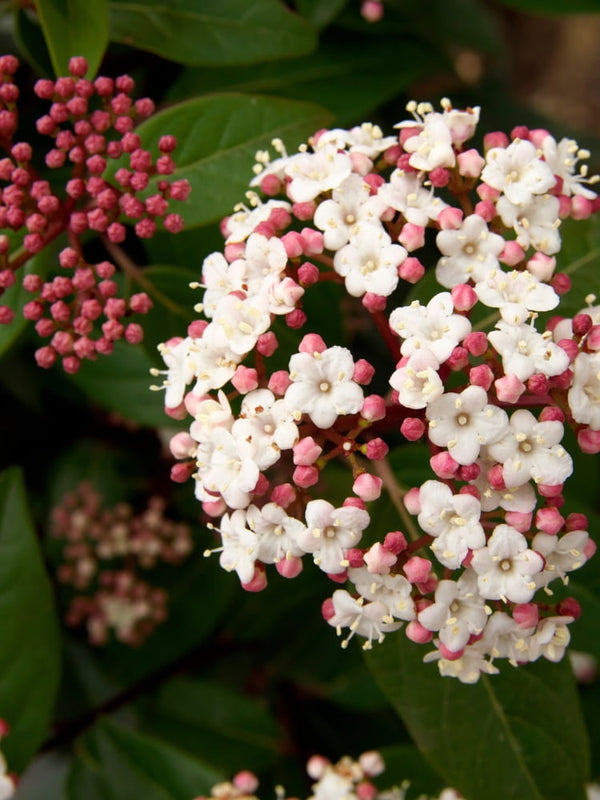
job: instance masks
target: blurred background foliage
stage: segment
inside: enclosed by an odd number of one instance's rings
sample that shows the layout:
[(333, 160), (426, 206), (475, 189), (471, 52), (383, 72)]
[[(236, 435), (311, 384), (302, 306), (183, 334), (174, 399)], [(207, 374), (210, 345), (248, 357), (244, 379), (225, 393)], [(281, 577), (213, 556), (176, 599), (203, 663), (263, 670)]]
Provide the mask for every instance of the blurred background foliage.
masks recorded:
[[(516, 724), (529, 693), (511, 673), (486, 684), (526, 756), (525, 765), (486, 753), (474, 764), (478, 718), (489, 711), (490, 698), (438, 678), (435, 667), (420, 666), (420, 654), (397, 652), (388, 644), (370, 660), (377, 684), (357, 644), (344, 652), (318, 610), (331, 588), (309, 568), (291, 584), (275, 574), (264, 593), (249, 595), (202, 553), (213, 537), (202, 525), (190, 487), (170, 483), (167, 432), (174, 423), (164, 416), (161, 395), (148, 392), (149, 368), (158, 362), (156, 343), (186, 330), (195, 298), (187, 284), (198, 277), (203, 258), (221, 245), (218, 223), (245, 194), (255, 152), (279, 135), (290, 151), (321, 126), (350, 126), (369, 119), (389, 132), (409, 99), (436, 101), (448, 95), (456, 106), (482, 105), (482, 129), (509, 131), (515, 124), (547, 127), (556, 135), (570, 135), (600, 155), (600, 4), (595, 0), (386, 0), (381, 22), (363, 20), (359, 0), (170, 0), (17, 0), (1, 3), (0, 50), (20, 57), (21, 135), (28, 138), (38, 111), (32, 89), (35, 78), (65, 74), (69, 56), (82, 55), (104, 75), (133, 74), (139, 95), (151, 95), (161, 111), (139, 131), (148, 144), (167, 131), (178, 136), (177, 176), (189, 179), (194, 190), (183, 212), (187, 229), (177, 237), (163, 232), (143, 243), (128, 240), (128, 251), (169, 304), (157, 302), (147, 320), (145, 345), (116, 347), (114, 356), (87, 364), (74, 376), (38, 370), (32, 357), (36, 335), (23, 323), (0, 331), (2, 414), (0, 568), (0, 716), (11, 718), (13, 733), (3, 743), (11, 769), (21, 772), (38, 751), (17, 792), (18, 800), (134, 798), (190, 800), (218, 779), (244, 767), (258, 771), (267, 786), (284, 783), (289, 792), (304, 793), (303, 764), (316, 751), (333, 758), (379, 748), (388, 762), (387, 783), (410, 778), (409, 798), (438, 790), (453, 777), (473, 792), (470, 799), (579, 797), (582, 776), (600, 778), (599, 681), (580, 687), (585, 727), (568, 665), (531, 668), (528, 679), (547, 693), (526, 726)], [(83, 479), (92, 483), (107, 508), (126, 501), (139, 513), (150, 495), (165, 497), (169, 516), (192, 525), (195, 549), (182, 565), (155, 567), (152, 581), (168, 591), (168, 620), (135, 649), (116, 641), (92, 648), (85, 635), (63, 623), (68, 598), (54, 576), (61, 554), (50, 534), (51, 509)], [(572, 627), (575, 647), (600, 657), (600, 565), (591, 563), (570, 587), (585, 607), (584, 618)], [(598, 521), (598, 463), (581, 455), (572, 506)], [(576, 231), (565, 230), (565, 266), (585, 257), (597, 272), (600, 232), (592, 221)], [(458, 765), (447, 771), (452, 752), (437, 752), (432, 732), (452, 741), (465, 733)], [(561, 777), (546, 782), (547, 762), (567, 739), (574, 758), (557, 755)], [(36, 255), (36, 269), (56, 270), (56, 250)], [(442, 719), (438, 712), (444, 703), (461, 712)], [(429, 733), (416, 730), (414, 714), (423, 722), (426, 710)], [(492, 714), (498, 741), (504, 736)]]

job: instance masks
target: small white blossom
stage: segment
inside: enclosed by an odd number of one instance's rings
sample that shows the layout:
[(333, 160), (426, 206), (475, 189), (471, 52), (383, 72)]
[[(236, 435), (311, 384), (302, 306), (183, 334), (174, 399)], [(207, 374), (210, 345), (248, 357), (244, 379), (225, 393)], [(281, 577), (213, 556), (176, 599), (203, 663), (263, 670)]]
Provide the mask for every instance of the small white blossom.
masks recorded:
[(381, 198), (376, 196), (370, 197), (370, 187), (359, 175), (351, 174), (340, 186), (333, 190), (331, 199), (321, 202), (315, 211), (314, 220), (315, 226), (324, 232), (324, 246), (331, 250), (338, 250), (349, 241), (352, 235), (356, 235), (362, 226), (369, 223), (375, 225), (379, 224), (379, 219), (386, 207)]
[(558, 229), (560, 225), (559, 210), (559, 201), (557, 197), (548, 195), (537, 196), (528, 203), (521, 205), (514, 204), (505, 196), (500, 197), (497, 203), (497, 211), (505, 225), (513, 228), (517, 236), (517, 242), (525, 249), (531, 246), (547, 255), (555, 255), (560, 249), (561, 241)]
[(352, 161), (348, 155), (338, 152), (334, 146), (327, 146), (314, 153), (308, 153), (300, 154), (288, 163), (284, 170), (285, 174), (292, 179), (287, 188), (288, 197), (297, 203), (307, 202), (314, 199), (322, 192), (336, 188), (349, 176), (352, 170)]
[(530, 324), (513, 325), (502, 320), (496, 324), (496, 330), (491, 331), (488, 335), (488, 339), (494, 348), (501, 356), (505, 374), (515, 375), (520, 381), (525, 381), (535, 373), (540, 373), (548, 377), (559, 375), (569, 366), (569, 358), (566, 352), (552, 341), (552, 336), (550, 332), (541, 334)]
[(350, 506), (336, 508), (326, 500), (319, 499), (308, 502), (305, 513), (306, 528), (298, 534), (298, 542), (305, 552), (313, 554), (314, 561), (324, 572), (335, 574), (343, 572), (345, 568), (344, 560), (346, 550), (356, 546), (362, 536), (362, 531), (369, 525), (370, 517), (366, 510)]
[(451, 651), (456, 652), (466, 646), (471, 636), (480, 634), (486, 626), (487, 614), (484, 601), (479, 594), (477, 587), (477, 575), (468, 568), (457, 581), (451, 580), (440, 580), (435, 592), (435, 602), (419, 612), (418, 620), (426, 629), (439, 632), (440, 641)]
[(484, 546), (486, 539), (484, 531), (480, 522), (481, 504), (476, 498), (469, 494), (453, 494), (448, 486), (438, 481), (431, 480), (424, 482), (419, 491), (419, 500), (421, 508), (418, 518), (420, 527), (436, 539), (430, 546), (440, 563), (451, 569), (458, 569), (470, 549), (475, 549)]
[(505, 524), (497, 525), (488, 541), (487, 546), (474, 551), (471, 566), (478, 575), (478, 587), (482, 596), (487, 599), (496, 599), (509, 600), (516, 603), (527, 603), (532, 599), (537, 587), (533, 577), (543, 569), (544, 560), (538, 553), (528, 548), (527, 539), (513, 527)]
[(486, 165), (482, 171), (481, 178), (485, 183), (503, 193), (508, 200), (515, 205), (522, 206), (530, 202), (535, 195), (543, 195), (555, 185), (556, 181), (551, 169), (544, 161), (539, 158), (538, 153), (533, 143), (527, 140), (516, 139), (507, 148), (491, 148), (486, 155)]
[(529, 316), (529, 311), (548, 311), (553, 309), (560, 303), (560, 298), (551, 286), (537, 280), (527, 271), (513, 271), (506, 273), (498, 269), (490, 272), (474, 286), (479, 299), (484, 305), (495, 308), (499, 308), (502, 319), (509, 324), (519, 324), (525, 322)]
[(332, 597), (334, 615), (327, 620), (330, 625), (336, 628), (336, 632), (341, 636), (342, 628), (349, 628), (350, 632), (349, 636), (342, 642), (342, 646), (346, 647), (350, 639), (356, 634), (367, 639), (363, 646), (366, 650), (371, 649), (373, 639), (382, 642), (385, 637), (385, 633), (399, 629), (403, 623), (386, 621), (388, 617), (388, 613), (384, 604), (378, 601), (366, 603), (361, 598), (358, 600), (354, 598), (345, 590), (336, 590)]
[(398, 368), (390, 377), (389, 382), (392, 387), (398, 391), (399, 403), (406, 408), (419, 409), (424, 408), (430, 403), (443, 394), (443, 383), (437, 371), (439, 367), (439, 362), (430, 350), (424, 348), (415, 351), (403, 366)]
[(580, 352), (575, 359), (572, 367), (573, 371), (573, 378), (571, 387), (568, 394), (568, 402), (573, 418), (576, 422), (588, 425), (594, 430), (600, 430), (600, 352), (588, 353)]
[(351, 296), (360, 297), (367, 292), (389, 297), (399, 283), (398, 267), (406, 259), (407, 251), (400, 245), (391, 243), (391, 239), (380, 225), (362, 225), (351, 238), (350, 243), (336, 252), (334, 259), (334, 270), (345, 279), (346, 289)]
[(497, 234), (491, 233), (485, 220), (476, 213), (465, 218), (460, 228), (439, 231), (436, 238), (436, 243), (443, 256), (438, 260), (436, 268), (436, 278), (441, 285), (447, 288), (452, 288), (471, 279), (475, 282), (480, 281), (499, 265), (498, 256), (505, 247), (505, 240)]
[(414, 601), (411, 596), (412, 584), (402, 575), (385, 575), (369, 573), (365, 567), (348, 569), (348, 577), (354, 584), (359, 594), (367, 600), (372, 601), (376, 600), (383, 604), (388, 610), (389, 622), (394, 618), (408, 621), (416, 618)]
[(432, 188), (427, 189), (422, 184), (422, 180), (418, 173), (407, 173), (398, 169), (392, 173), (389, 183), (381, 186), (378, 191), (378, 196), (389, 206), (402, 213), (407, 222), (424, 227), (432, 220), (436, 220), (442, 210), (448, 205), (435, 195)]

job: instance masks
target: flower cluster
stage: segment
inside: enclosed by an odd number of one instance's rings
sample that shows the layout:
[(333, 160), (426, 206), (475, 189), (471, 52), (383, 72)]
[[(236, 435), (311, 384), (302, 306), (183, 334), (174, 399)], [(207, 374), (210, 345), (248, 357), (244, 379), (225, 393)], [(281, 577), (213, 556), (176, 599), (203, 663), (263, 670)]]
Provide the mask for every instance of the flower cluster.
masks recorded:
[[(435, 644), (426, 660), (437, 660), (441, 673), (469, 682), (498, 671), (494, 661), (505, 657), (512, 663), (561, 658), (569, 639), (568, 625), (581, 611), (573, 598), (552, 601), (551, 583), (583, 565), (595, 551), (583, 513), (561, 514), (564, 484), (574, 465), (562, 442), (565, 422), (573, 427), (584, 452), (600, 451), (600, 314), (592, 302), (571, 320), (547, 319), (569, 287), (569, 277), (556, 271), (562, 218), (586, 219), (600, 207), (582, 162), (588, 155), (571, 140), (556, 141), (547, 131), (521, 128), (486, 135), (482, 152), (467, 146), (479, 122), (479, 108), (456, 110), (445, 100), (439, 113), (428, 104), (408, 104), (414, 118), (398, 123), (399, 135), (386, 137), (376, 125), (320, 131), (293, 155), (275, 140), (276, 158), (259, 151), (248, 206), (240, 206), (223, 222), (224, 252), (209, 255), (202, 266), (203, 318), (192, 321), (186, 335), (162, 344), (166, 413), (189, 422), (189, 429), (172, 437), (175, 481), (191, 478), (205, 513), (218, 521), (220, 566), (236, 573), (245, 589), (256, 591), (266, 586), (266, 564), (290, 579), (300, 572), (306, 555), (337, 584), (350, 580), (354, 590), (339, 588), (323, 606), (323, 616), (339, 632), (366, 637), (365, 647), (402, 627), (411, 641)], [(373, 341), (376, 332), (390, 362), (389, 372), (320, 334), (318, 313), (308, 318), (308, 297), (333, 284), (347, 293), (332, 314), (365, 315)], [(409, 442), (428, 447), (431, 477), (419, 486), (401, 486), (392, 466), (412, 459)], [(373, 530), (372, 519), (384, 488), (398, 512), (388, 529)], [(427, 274), (439, 284), (426, 296), (424, 253), (439, 251)]]
[[(23, 288), (34, 296), (23, 308), (24, 317), (35, 322), (37, 334), (51, 341), (36, 352), (37, 364), (47, 368), (60, 359), (66, 372), (77, 372), (81, 361), (112, 352), (114, 341), (122, 338), (136, 344), (144, 337), (141, 325), (128, 319), (133, 314), (145, 314), (153, 305), (144, 291), (123, 299), (113, 278), (117, 266), (108, 260), (90, 264), (84, 252), (84, 240), (90, 233), (103, 237), (107, 248), (123, 268), (129, 265), (119, 247), (127, 235), (127, 225), (132, 226), (138, 238), (152, 238), (160, 222), (166, 231), (177, 233), (184, 227), (181, 215), (169, 211), (171, 200), (186, 200), (190, 188), (187, 181), (169, 179), (175, 168), (172, 154), (178, 143), (173, 135), (163, 135), (158, 142), (159, 157), (155, 159), (143, 146), (133, 126), (154, 113), (154, 103), (148, 97), (133, 101), (134, 80), (130, 77), (85, 79), (89, 65), (81, 56), (70, 59), (68, 77), (37, 80), (34, 89), (38, 98), (51, 103), (48, 113), (37, 119), (37, 133), (51, 138), (53, 144), (44, 157), (49, 170), (69, 168), (69, 178), (64, 186), (62, 177), (53, 183), (40, 179), (34, 163), (38, 155), (27, 141), (13, 142), (18, 123), (17, 106), (19, 91), (13, 80), (19, 62), (12, 56), (0, 57), (0, 144), (7, 154), (0, 161), (0, 180), (3, 185), (0, 203), (0, 226), (9, 232), (0, 236), (0, 295), (16, 281), (19, 269), (60, 235), (66, 233), (70, 245), (62, 249), (58, 259), (62, 272), (48, 280), (31, 270), (23, 279)], [(0, 306), (0, 323), (11, 323), (15, 312), (7, 306)], [(148, 194), (152, 176), (157, 176), (156, 193)], [(110, 168), (117, 158), (125, 163), (118, 169)]]
[[(315, 754), (307, 763), (307, 773), (315, 782), (312, 787), (312, 793), (307, 800), (388, 800), (404, 800), (408, 786), (408, 781), (403, 782), (402, 786), (383, 791), (378, 789), (372, 779), (383, 773), (385, 765), (380, 754), (374, 750), (362, 754), (357, 761), (345, 756), (334, 764), (324, 757)], [(248, 771), (242, 771), (235, 776), (232, 782), (220, 783), (213, 787), (209, 797), (201, 796), (195, 800), (258, 800), (255, 794), (259, 784), (258, 780), (254, 774)], [(460, 800), (461, 796), (452, 789), (444, 789), (437, 800)], [(277, 787), (276, 792), (277, 800), (297, 800), (297, 798), (289, 798), (282, 787)], [(420, 796), (419, 800), (430, 800), (424, 796)]]
[(91, 642), (98, 645), (106, 643), (112, 631), (117, 640), (130, 645), (139, 645), (167, 615), (167, 593), (139, 577), (138, 570), (148, 570), (160, 563), (179, 564), (194, 548), (188, 524), (172, 522), (164, 516), (165, 504), (161, 497), (150, 497), (147, 510), (135, 516), (130, 505), (123, 503), (111, 509), (102, 508), (101, 497), (88, 483), (81, 483), (75, 492), (66, 495), (52, 513), (52, 535), (64, 542), (61, 563), (57, 571), (58, 581), (71, 587), (77, 593), (72, 598), (66, 616), (67, 623), (74, 626), (85, 625)]

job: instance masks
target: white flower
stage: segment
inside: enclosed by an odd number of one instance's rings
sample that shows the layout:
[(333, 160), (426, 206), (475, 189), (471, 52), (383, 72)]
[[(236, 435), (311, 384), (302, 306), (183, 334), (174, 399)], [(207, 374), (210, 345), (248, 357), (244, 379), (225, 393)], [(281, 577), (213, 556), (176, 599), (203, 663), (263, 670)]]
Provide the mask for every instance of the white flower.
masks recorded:
[(435, 602), (418, 613), (418, 620), (426, 629), (439, 632), (440, 641), (451, 651), (456, 652), (466, 646), (470, 637), (482, 633), (488, 619), (484, 601), (479, 594), (477, 588), (477, 577), (472, 570), (465, 570), (458, 581), (450, 580), (440, 580), (435, 592)]
[(481, 674), (498, 674), (500, 670), (485, 658), (488, 654), (480, 642), (466, 646), (463, 654), (459, 659), (449, 660), (442, 657), (439, 651), (434, 651), (426, 655), (423, 660), (425, 663), (437, 660), (440, 675), (444, 677), (448, 676), (458, 678), (461, 683), (472, 684), (477, 682)]
[(502, 320), (496, 324), (496, 329), (488, 334), (488, 339), (494, 348), (501, 356), (505, 374), (515, 375), (520, 381), (525, 381), (535, 373), (540, 373), (550, 377), (558, 375), (565, 371), (569, 364), (569, 358), (566, 352), (552, 341), (552, 335), (549, 331), (541, 334), (530, 324), (513, 325)]
[(547, 255), (552, 255), (558, 252), (561, 246), (561, 241), (558, 229), (560, 225), (559, 210), (559, 200), (556, 196), (543, 195), (532, 199), (529, 203), (521, 205), (515, 205), (505, 196), (500, 197), (496, 205), (498, 213), (506, 226), (512, 227), (517, 235), (517, 242), (525, 249), (531, 246)]
[(191, 349), (191, 354), (193, 358), (195, 384), (192, 390), (195, 395), (201, 396), (212, 390), (221, 388), (232, 378), (239, 363), (242, 359), (241, 355), (233, 352), (223, 344), (224, 333), (220, 326), (210, 322), (204, 330), (201, 338), (193, 340), (193, 345)]
[(525, 409), (518, 409), (512, 414), (506, 434), (498, 441), (488, 445), (488, 453), (503, 465), (503, 479), (507, 487), (517, 487), (532, 479), (537, 483), (552, 485), (562, 484), (573, 472), (573, 463), (571, 457), (560, 444), (564, 431), (562, 423), (557, 420), (538, 422), (532, 413)]
[(567, 624), (573, 621), (571, 617), (544, 617), (539, 623), (536, 631), (529, 641), (529, 651), (530, 661), (535, 661), (541, 656), (553, 662), (557, 662), (561, 660), (570, 641), (570, 632)]
[(482, 596), (487, 599), (500, 599), (517, 603), (526, 603), (531, 600), (536, 590), (536, 584), (533, 577), (543, 569), (544, 559), (536, 552), (529, 549), (526, 538), (514, 528), (505, 524), (497, 525), (488, 541), (487, 546), (474, 551), (471, 566), (478, 575), (478, 587)]
[(407, 139), (403, 145), (406, 152), (411, 153), (409, 160), (410, 165), (415, 169), (429, 171), (439, 167), (453, 167), (456, 162), (451, 133), (444, 115), (434, 112), (426, 115), (420, 133)]
[[(191, 383), (195, 376), (197, 367), (195, 342), (189, 337), (177, 341), (158, 344), (158, 350), (167, 367), (165, 379), (162, 386), (166, 388), (165, 399), (165, 407), (170, 408), (175, 408), (180, 405), (183, 400), (187, 385)], [(151, 374), (165, 374), (157, 370)]]
[(439, 283), (448, 289), (471, 279), (476, 282), (481, 280), (499, 265), (498, 256), (505, 247), (505, 240), (497, 234), (491, 233), (485, 220), (476, 213), (466, 217), (459, 229), (442, 230), (437, 234), (436, 243), (443, 256), (436, 264), (436, 277)]
[(555, 185), (556, 181), (552, 171), (545, 162), (540, 159), (534, 144), (527, 140), (515, 139), (507, 148), (491, 148), (486, 155), (486, 165), (482, 171), (481, 178), (483, 182), (503, 193), (511, 203), (521, 206), (529, 203), (534, 195), (540, 195), (544, 194)]
[(211, 502), (221, 496), (230, 508), (239, 509), (247, 507), (250, 500), (250, 494), (255, 487), (260, 473), (255, 457), (254, 449), (251, 443), (241, 442), (228, 431), (221, 427), (216, 427), (210, 436), (199, 444), (196, 455), (198, 471), (194, 476), (196, 480), (196, 498), (202, 502)]
[(313, 785), (312, 789), (315, 793), (310, 796), (309, 800), (358, 800), (358, 796), (353, 790), (354, 782), (351, 778), (340, 774), (332, 769), (329, 769), (319, 781)]
[(315, 564), (324, 572), (335, 574), (343, 572), (345, 568), (344, 560), (346, 550), (357, 545), (362, 536), (362, 531), (369, 525), (370, 517), (366, 510), (350, 506), (336, 508), (325, 499), (312, 500), (307, 504), (305, 513), (306, 528), (298, 534), (298, 543), (305, 552), (313, 554)]
[[(480, 475), (471, 483), (478, 489), (482, 510), (486, 512), (501, 508), (508, 511), (516, 511), (526, 513), (531, 512), (535, 507), (537, 503), (536, 495), (532, 485), (528, 482), (520, 486), (502, 490), (496, 490), (491, 487), (487, 478), (487, 470), (494, 466), (495, 461), (482, 458), (476, 462), (481, 469)], [(484, 451), (487, 457), (487, 448), (483, 447)]]
[(297, 203), (307, 202), (314, 199), (323, 192), (338, 187), (350, 174), (352, 170), (352, 161), (347, 154), (338, 152), (334, 146), (326, 146), (313, 153), (300, 154), (288, 163), (284, 170), (285, 174), (292, 179), (287, 188), (288, 197)]
[(547, 311), (555, 308), (560, 303), (560, 298), (551, 286), (539, 281), (527, 271), (513, 271), (506, 273), (498, 269), (490, 272), (476, 284), (475, 289), (479, 299), (484, 305), (500, 309), (500, 313), (504, 321), (510, 324), (519, 324), (525, 322), (529, 315), (529, 311)]
[(388, 297), (398, 285), (398, 266), (406, 259), (407, 251), (400, 245), (391, 243), (391, 239), (380, 225), (362, 225), (351, 237), (351, 241), (334, 255), (334, 270), (344, 278), (347, 291), (352, 296), (359, 297), (368, 292)]
[(208, 397), (200, 402), (196, 407), (194, 420), (190, 426), (190, 436), (198, 442), (202, 442), (211, 435), (213, 430), (217, 427), (222, 427), (227, 430), (231, 430), (234, 420), (229, 403), (225, 394), (221, 389), (218, 393), (218, 400)]
[(244, 285), (245, 277), (245, 262), (240, 259), (230, 265), (221, 253), (215, 252), (205, 258), (202, 268), (202, 284), (205, 288), (202, 304), (203, 313), (209, 319), (213, 317), (215, 309), (222, 298), (234, 291), (241, 291)]
[(246, 525), (246, 513), (242, 510), (236, 510), (231, 515), (225, 514), (222, 518), (220, 524), (220, 530), (222, 541), (222, 546), (219, 560), (221, 567), (227, 571), (236, 571), (241, 583), (247, 583), (252, 580), (258, 547), (258, 536)]
[(392, 173), (389, 183), (382, 185), (378, 191), (378, 195), (387, 205), (400, 212), (408, 222), (424, 227), (432, 220), (436, 219), (447, 204), (435, 195), (432, 186), (429, 190), (423, 187), (421, 178), (418, 173), (406, 173), (398, 169)]
[(267, 298), (262, 296), (252, 296), (242, 299), (235, 294), (231, 294), (222, 298), (215, 309), (213, 323), (216, 341), (221, 343), (223, 347), (240, 356), (244, 355), (252, 350), (261, 334), (269, 329), (271, 322)]
[(484, 531), (480, 522), (481, 504), (476, 498), (469, 494), (453, 494), (448, 486), (438, 481), (431, 480), (424, 482), (419, 491), (419, 499), (421, 510), (418, 516), (419, 524), (424, 531), (435, 537), (431, 547), (440, 563), (451, 569), (458, 569), (470, 549), (475, 549), (484, 546), (486, 540)]
[(384, 137), (380, 127), (371, 123), (364, 123), (349, 130), (339, 129), (331, 129), (320, 134), (314, 149), (318, 149), (328, 144), (334, 144), (338, 150), (348, 147), (351, 152), (359, 152), (370, 158), (374, 158), (380, 153), (392, 146), (397, 144), (397, 136)]
[(369, 573), (365, 567), (348, 569), (348, 577), (354, 584), (359, 594), (367, 600), (380, 602), (387, 608), (390, 619), (395, 618), (408, 621), (416, 618), (414, 601), (411, 596), (412, 584), (402, 575), (385, 575)]
[(370, 188), (359, 175), (351, 174), (341, 185), (333, 190), (332, 199), (323, 201), (317, 208), (314, 215), (314, 225), (324, 232), (324, 241), (325, 247), (331, 250), (338, 250), (350, 240), (351, 234), (356, 234), (364, 224), (378, 224), (380, 216), (387, 206), (378, 196), (370, 197)]
[(260, 509), (253, 505), (249, 506), (247, 510), (247, 526), (258, 536), (258, 543), (257, 558), (264, 563), (275, 563), (286, 558), (302, 556), (305, 551), (298, 545), (298, 535), (306, 528), (301, 521), (287, 515), (285, 509), (274, 503), (268, 503)]
[(257, 389), (247, 394), (243, 399), (239, 417), (234, 423), (232, 429), (233, 436), (241, 442), (251, 444), (254, 449), (256, 462), (260, 470), (266, 469), (279, 459), (281, 450), (292, 448), (298, 438), (298, 430), (291, 413), (283, 400), (276, 400), (272, 392), (267, 389)]
[(440, 363), (429, 349), (420, 349), (415, 351), (404, 365), (396, 370), (390, 377), (389, 382), (392, 387), (398, 391), (399, 403), (407, 408), (418, 409), (424, 408), (430, 403), (443, 394), (443, 383), (437, 371)]
[(573, 364), (573, 374), (572, 385), (568, 394), (568, 402), (573, 418), (576, 422), (588, 425), (594, 430), (600, 430), (600, 352), (589, 353), (579, 352)]
[(458, 344), (471, 330), (471, 324), (466, 317), (454, 313), (454, 306), (451, 294), (444, 291), (434, 296), (425, 307), (416, 300), (408, 306), (398, 307), (391, 313), (389, 323), (392, 330), (405, 340), (401, 347), (402, 354), (409, 356), (419, 349), (429, 349), (440, 363), (444, 362)]
[(294, 415), (307, 413), (315, 425), (321, 428), (328, 428), (334, 423), (338, 415), (352, 414), (360, 411), (364, 398), (361, 387), (353, 380), (354, 363), (350, 351), (340, 346), (335, 346), (313, 354), (302, 352), (293, 355), (289, 362), (291, 383), (285, 394), (285, 404)]
[(385, 633), (399, 629), (403, 623), (386, 621), (388, 617), (388, 612), (384, 604), (377, 601), (364, 604), (362, 597), (358, 600), (354, 598), (345, 590), (336, 590), (332, 597), (334, 615), (326, 621), (336, 629), (337, 634), (341, 636), (342, 628), (346, 627), (350, 629), (350, 634), (342, 643), (342, 647), (346, 647), (350, 639), (357, 634), (367, 639), (363, 646), (365, 650), (371, 649), (373, 638), (381, 643), (385, 637)]
[[(286, 201), (270, 199), (264, 203), (260, 203), (256, 208), (248, 209), (242, 205), (238, 206), (235, 211), (227, 220), (225, 224), (225, 231), (227, 235), (226, 244), (235, 243), (244, 241), (260, 223), (266, 221), (274, 209), (281, 208), (287, 211), (291, 211), (291, 204)], [(264, 172), (251, 181), (251, 185), (257, 185), (268, 172)]]
[(570, 531), (559, 537), (540, 532), (536, 534), (532, 542), (532, 547), (544, 557), (545, 561), (544, 570), (536, 576), (536, 583), (537, 587), (546, 586), (556, 578), (560, 578), (566, 583), (568, 573), (579, 568), (585, 564), (587, 560), (585, 553), (585, 549), (590, 537), (586, 531), (575, 530)]
[(483, 388), (478, 386), (469, 386), (460, 393), (446, 393), (434, 401), (427, 407), (426, 416), (429, 421), (429, 439), (440, 447), (447, 447), (453, 458), (460, 464), (466, 465), (472, 463), (477, 459), (481, 446), (498, 440), (504, 433), (508, 423), (508, 418), (504, 410), (487, 403), (487, 394)]
[(486, 648), (493, 658), (507, 658), (515, 667), (520, 662), (526, 662), (530, 660), (529, 648), (534, 628), (524, 629), (518, 626), (514, 619), (504, 612), (495, 612), (489, 619), (485, 629), (481, 645)]
[(540, 146), (545, 160), (551, 170), (562, 182), (561, 193), (568, 196), (579, 195), (591, 200), (596, 197), (596, 193), (581, 184), (595, 182), (587, 178), (586, 164), (581, 171), (577, 172), (577, 162), (581, 159), (589, 157), (588, 151), (582, 150), (574, 139), (563, 138), (557, 143), (553, 136), (547, 135)]

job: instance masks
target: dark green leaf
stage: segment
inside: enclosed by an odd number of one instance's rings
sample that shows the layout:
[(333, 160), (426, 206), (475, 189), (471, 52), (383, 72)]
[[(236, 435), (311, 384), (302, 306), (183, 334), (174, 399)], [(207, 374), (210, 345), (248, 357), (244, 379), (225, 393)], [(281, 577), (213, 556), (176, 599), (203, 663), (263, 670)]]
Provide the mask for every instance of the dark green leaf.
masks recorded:
[(308, 19), (315, 27), (320, 28), (324, 27), (329, 24), (348, 3), (349, 0), (296, 0), (296, 4), (300, 13)]
[(54, 73), (47, 46), (40, 26), (33, 21), (29, 13), (24, 8), (16, 8), (14, 14), (14, 36), (21, 53), (33, 68), (39, 77), (52, 78)]
[(3, 644), (0, 653), (0, 714), (11, 726), (11, 732), (2, 746), (11, 769), (20, 773), (36, 750), (47, 730), (58, 683), (59, 667), (59, 635), (51, 588), (42, 560), (36, 535), (29, 515), (27, 500), (20, 472), (11, 468), (0, 475), (0, 506), (2, 513), (0, 524), (0, 636)]
[(208, 792), (213, 784), (223, 779), (221, 774), (203, 762), (159, 740), (135, 731), (127, 730), (104, 718), (79, 740), (78, 755), (68, 779), (67, 796), (70, 800), (130, 800), (136, 798), (147, 800), (189, 800), (203, 792)]
[(153, 364), (145, 352), (141, 345), (133, 346), (121, 341), (115, 342), (114, 351), (110, 356), (100, 356), (96, 362), (84, 362), (79, 372), (72, 376), (72, 381), (88, 395), (91, 401), (132, 421), (151, 427), (163, 426), (168, 420), (164, 413), (164, 396), (162, 392), (152, 392), (149, 387), (157, 381), (149, 374)]
[(111, 0), (110, 5), (111, 39), (140, 49), (152, 52), (178, 63), (193, 65), (242, 65), (307, 53), (315, 47), (315, 31), (305, 19), (290, 12), (279, 0), (219, 0), (218, 4), (210, 0), (146, 0), (135, 2), (128, 0)]
[[(333, 112), (337, 125), (350, 125), (361, 123), (374, 108), (396, 96), (417, 80), (441, 67), (443, 62), (440, 55), (412, 40), (389, 36), (366, 38), (347, 33), (343, 38), (338, 35), (327, 36), (313, 55), (269, 64), (259, 64), (250, 72), (242, 73), (236, 68), (212, 69), (192, 68), (185, 70), (171, 88), (168, 95), (174, 100), (194, 96), (200, 92), (225, 91), (249, 93), (260, 93), (319, 103)], [(398, 119), (403, 116), (402, 104), (398, 109)]]
[(165, 685), (152, 705), (145, 710), (146, 729), (157, 732), (179, 746), (201, 754), (205, 759), (227, 771), (232, 770), (232, 764), (243, 764), (246, 769), (260, 769), (272, 762), (281, 751), (283, 742), (281, 730), (264, 705), (259, 700), (208, 681), (177, 678)]
[(519, 11), (528, 13), (555, 14), (567, 14), (597, 12), (599, 9), (597, 0), (499, 0), (500, 4)]
[(582, 800), (589, 767), (588, 745), (572, 674), (567, 660), (557, 664), (542, 662), (516, 668), (503, 664), (502, 675), (483, 676), (476, 685), (463, 685), (458, 680), (440, 677), (434, 664), (422, 664), (424, 648), (409, 641), (401, 634), (394, 634), (368, 654), (367, 660), (381, 687), (403, 720), (421, 752), (448, 784), (453, 786), (470, 800), (505, 800), (510, 797), (532, 800)]
[(560, 229), (562, 241), (562, 247), (560, 252), (557, 256), (557, 270), (568, 274), (572, 283), (572, 287), (569, 293), (561, 298), (561, 303), (557, 311), (563, 316), (571, 316), (582, 310), (585, 306), (585, 297), (591, 293), (600, 297), (600, 220), (596, 214), (586, 220), (576, 220), (568, 219), (564, 221)]
[(88, 61), (89, 68), (88, 77), (95, 75), (102, 59), (108, 42), (108, 13), (106, 0), (34, 0), (38, 12), (54, 70), (57, 76), (68, 75), (68, 64), (71, 56), (84, 56)]
[(291, 151), (309, 135), (330, 121), (329, 113), (317, 105), (275, 98), (229, 94), (198, 98), (169, 108), (157, 114), (138, 128), (144, 147), (156, 151), (156, 143), (161, 135), (168, 132), (178, 137), (179, 145), (175, 155), (177, 166), (173, 178), (187, 178), (192, 186), (192, 194), (189, 201), (180, 208), (188, 228), (212, 222), (232, 212), (233, 206), (243, 200), (250, 181), (256, 150), (269, 146), (273, 137), (280, 137)]

